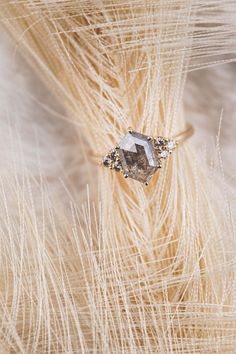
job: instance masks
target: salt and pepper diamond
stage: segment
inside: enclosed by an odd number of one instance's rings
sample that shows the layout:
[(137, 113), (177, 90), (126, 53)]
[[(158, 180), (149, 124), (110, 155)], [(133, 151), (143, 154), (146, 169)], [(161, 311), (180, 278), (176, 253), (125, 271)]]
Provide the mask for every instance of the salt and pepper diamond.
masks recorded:
[(161, 168), (161, 159), (166, 159), (176, 147), (176, 141), (171, 139), (167, 139), (163, 137), (152, 138), (140, 133), (129, 130), (127, 134), (121, 139), (119, 146), (109, 152), (103, 159), (103, 165), (118, 172), (119, 171), (123, 173), (125, 178), (131, 178), (139, 181), (147, 185), (151, 178), (158, 169)]

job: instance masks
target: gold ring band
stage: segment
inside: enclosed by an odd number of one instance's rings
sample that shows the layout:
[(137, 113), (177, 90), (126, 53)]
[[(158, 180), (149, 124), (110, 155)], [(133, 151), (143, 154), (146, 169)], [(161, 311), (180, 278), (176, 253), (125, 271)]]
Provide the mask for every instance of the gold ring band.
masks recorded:
[(186, 126), (186, 129), (183, 131), (174, 136), (173, 138), (178, 144), (182, 144), (184, 142), (193, 135), (194, 131), (194, 129), (192, 125), (188, 123)]

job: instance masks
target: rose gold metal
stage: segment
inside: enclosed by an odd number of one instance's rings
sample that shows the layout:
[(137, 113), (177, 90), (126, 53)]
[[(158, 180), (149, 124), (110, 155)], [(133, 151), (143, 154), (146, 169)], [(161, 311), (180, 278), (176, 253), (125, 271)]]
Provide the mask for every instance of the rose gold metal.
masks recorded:
[(192, 125), (191, 124), (187, 124), (186, 127), (187, 128), (183, 131), (174, 136), (173, 138), (178, 144), (182, 144), (184, 142), (193, 135), (194, 131), (194, 129)]

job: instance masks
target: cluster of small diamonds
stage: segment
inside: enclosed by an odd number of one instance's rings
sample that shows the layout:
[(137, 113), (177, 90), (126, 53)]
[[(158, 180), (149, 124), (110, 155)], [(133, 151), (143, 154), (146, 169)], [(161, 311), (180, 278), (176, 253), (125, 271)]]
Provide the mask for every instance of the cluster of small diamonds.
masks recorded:
[(158, 158), (162, 159), (166, 159), (172, 152), (176, 147), (176, 141), (174, 140), (161, 137), (159, 137), (151, 139), (152, 141), (153, 146)]
[(118, 172), (121, 171), (122, 171), (122, 167), (119, 156), (118, 149), (119, 149), (117, 146), (116, 148), (110, 151), (103, 159), (103, 165), (111, 169), (113, 169)]

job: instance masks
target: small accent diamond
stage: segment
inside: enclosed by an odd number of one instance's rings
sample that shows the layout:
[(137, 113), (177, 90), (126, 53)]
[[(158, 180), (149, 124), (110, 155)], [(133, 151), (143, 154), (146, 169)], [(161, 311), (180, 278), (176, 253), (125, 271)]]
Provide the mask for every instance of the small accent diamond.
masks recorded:
[(118, 173), (122, 168), (121, 164), (119, 160), (117, 160), (114, 164), (114, 168)]
[(164, 150), (160, 152), (160, 157), (166, 159), (168, 157), (169, 153), (167, 150)]
[(107, 156), (105, 156), (105, 159), (104, 157), (103, 162), (104, 166), (109, 167), (111, 166), (112, 162), (111, 158), (110, 158)]
[(158, 147), (164, 146), (166, 143), (166, 139), (162, 137), (157, 137), (157, 138), (153, 140), (153, 143), (155, 148)]
[(172, 140), (169, 140), (168, 144), (167, 142), (167, 148), (170, 150), (174, 150), (176, 147), (176, 141)]

